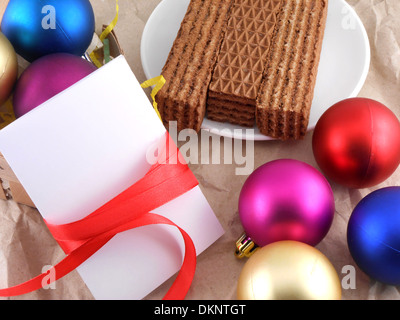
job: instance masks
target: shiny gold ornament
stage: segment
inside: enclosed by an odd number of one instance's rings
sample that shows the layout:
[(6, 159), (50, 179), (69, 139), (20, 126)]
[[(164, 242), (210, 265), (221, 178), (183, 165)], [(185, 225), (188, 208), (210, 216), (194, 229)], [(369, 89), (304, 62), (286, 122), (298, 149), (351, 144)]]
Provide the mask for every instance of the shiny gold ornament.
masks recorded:
[(330, 262), (320, 251), (315, 248), (303, 243), (294, 241), (279, 241), (271, 244), (257, 250), (246, 263), (240, 275), (237, 290), (237, 295), (239, 300), (341, 300), (341, 283), (336, 271)]
[(13, 47), (7, 38), (0, 31), (0, 106), (8, 99), (11, 94), (18, 75), (18, 66), (17, 57), (15, 51)]

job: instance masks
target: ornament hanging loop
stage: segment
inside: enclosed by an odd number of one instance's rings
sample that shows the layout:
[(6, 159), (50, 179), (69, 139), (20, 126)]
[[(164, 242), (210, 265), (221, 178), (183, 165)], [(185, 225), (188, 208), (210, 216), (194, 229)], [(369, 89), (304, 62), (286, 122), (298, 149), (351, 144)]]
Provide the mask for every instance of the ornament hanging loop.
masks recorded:
[(244, 233), (237, 241), (236, 244), (236, 250), (235, 254), (237, 258), (241, 259), (246, 257), (248, 258), (252, 256), (259, 247), (255, 244), (253, 240)]

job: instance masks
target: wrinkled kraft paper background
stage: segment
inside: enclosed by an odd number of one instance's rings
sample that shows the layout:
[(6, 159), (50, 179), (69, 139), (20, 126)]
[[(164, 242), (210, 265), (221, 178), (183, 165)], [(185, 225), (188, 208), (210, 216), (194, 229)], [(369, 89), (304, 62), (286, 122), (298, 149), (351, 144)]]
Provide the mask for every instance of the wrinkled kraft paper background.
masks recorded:
[[(198, 165), (190, 164), (191, 168), (198, 179), (204, 193), (226, 231), (225, 235), (199, 257), (195, 279), (186, 299), (235, 299), (237, 279), (246, 260), (237, 260), (234, 255), (235, 242), (243, 230), (238, 217), (237, 203), (241, 188), (247, 177), (235, 175), (236, 165), (215, 164), (211, 165)], [(39, 214), (35, 209), (19, 205), (12, 201), (0, 201), (0, 288), (17, 284), (39, 274), (45, 265), (54, 265), (63, 258), (64, 254), (48, 231)], [(375, 99), (390, 107), (400, 119), (400, 36), (400, 2), (396, 0), (379, 1), (375, 0), (348, 0), (358, 13), (366, 28), (370, 39), (372, 58), (370, 72), (360, 96)], [(345, 275), (342, 271), (343, 267), (349, 265), (354, 266), (356, 271), (356, 289), (343, 290), (343, 300), (366, 299), (400, 299), (400, 288), (384, 285), (368, 278), (355, 264), (347, 248), (346, 237), (347, 222), (352, 211), (358, 202), (372, 191), (383, 187), (400, 185), (400, 168), (384, 183), (371, 189), (353, 191), (331, 182), (336, 201), (336, 215), (331, 229), (326, 238), (317, 246), (331, 261), (341, 278)], [(115, 30), (130, 66), (140, 82), (146, 80), (141, 64), (140, 55), (140, 43), (142, 31), (148, 18), (160, 0), (120, 0), (120, 18)], [(294, 158), (308, 163), (318, 168), (313, 156), (311, 145), (312, 131), (303, 141), (291, 142), (268, 141), (255, 143), (255, 169), (268, 161), (283, 158)], [(55, 289), (42, 290), (12, 299), (94, 299), (76, 271), (57, 281)], [(97, 32), (100, 32), (101, 25), (110, 23), (115, 16), (115, 0), (91, 0), (96, 16)], [(147, 299), (161, 299), (174, 279), (170, 279), (147, 297)], [(4, 0), (0, 1), (0, 16), (4, 5)]]

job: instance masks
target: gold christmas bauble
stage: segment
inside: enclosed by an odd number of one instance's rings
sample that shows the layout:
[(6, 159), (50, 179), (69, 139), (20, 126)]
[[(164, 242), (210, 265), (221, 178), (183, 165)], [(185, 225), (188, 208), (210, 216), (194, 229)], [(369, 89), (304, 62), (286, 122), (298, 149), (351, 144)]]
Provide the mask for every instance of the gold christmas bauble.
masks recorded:
[(18, 75), (18, 67), (17, 56), (14, 49), (12, 45), (6, 37), (0, 31), (0, 106), (8, 99), (11, 94)]
[(257, 250), (249, 259), (244, 266), (239, 278), (237, 290), (237, 296), (239, 300), (341, 300), (341, 284), (337, 272), (325, 255), (315, 248), (304, 243), (293, 241), (280, 241), (268, 245)]

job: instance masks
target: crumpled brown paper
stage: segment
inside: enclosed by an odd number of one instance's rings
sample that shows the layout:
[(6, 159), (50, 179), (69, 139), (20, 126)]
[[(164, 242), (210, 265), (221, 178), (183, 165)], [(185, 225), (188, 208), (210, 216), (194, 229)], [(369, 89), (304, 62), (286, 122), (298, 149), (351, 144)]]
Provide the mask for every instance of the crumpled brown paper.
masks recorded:
[[(190, 166), (200, 183), (202, 190), (226, 231), (225, 235), (198, 257), (197, 271), (187, 299), (235, 299), (237, 279), (246, 260), (239, 260), (234, 256), (235, 242), (243, 230), (238, 217), (237, 203), (241, 188), (247, 177), (235, 175), (236, 165), (215, 164), (211, 165), (191, 165)], [(63, 257), (63, 253), (46, 228), (38, 212), (34, 209), (17, 204), (12, 201), (0, 201), (0, 287), (7, 287), (21, 282), (39, 274), (44, 265), (53, 265)], [(375, 99), (387, 105), (400, 119), (400, 20), (400, 2), (396, 0), (377, 1), (371, 0), (348, 0), (358, 13), (366, 28), (370, 39), (372, 59), (369, 75), (360, 96)], [(317, 246), (330, 260), (342, 279), (342, 267), (350, 265), (356, 268), (356, 289), (343, 290), (343, 300), (368, 299), (400, 299), (400, 288), (381, 284), (371, 279), (357, 267), (348, 250), (346, 239), (347, 222), (352, 211), (358, 202), (372, 191), (383, 187), (400, 185), (400, 167), (386, 182), (371, 189), (353, 190), (331, 183), (335, 195), (336, 205), (336, 215), (331, 229), (326, 238)], [(142, 31), (148, 18), (160, 0), (137, 0), (133, 1), (120, 1), (120, 16), (116, 31), (130, 66), (140, 82), (146, 81), (140, 59), (140, 43)], [(268, 161), (283, 158), (295, 158), (318, 168), (312, 153), (311, 142), (312, 132), (306, 136), (305, 141), (291, 142), (268, 141), (255, 143), (255, 169)], [(56, 289), (40, 290), (33, 293), (11, 299), (94, 299), (78, 274), (74, 271), (56, 283)], [(111, 22), (115, 13), (115, 0), (92, 1), (98, 26)], [(145, 299), (161, 299), (174, 280), (170, 279)]]

